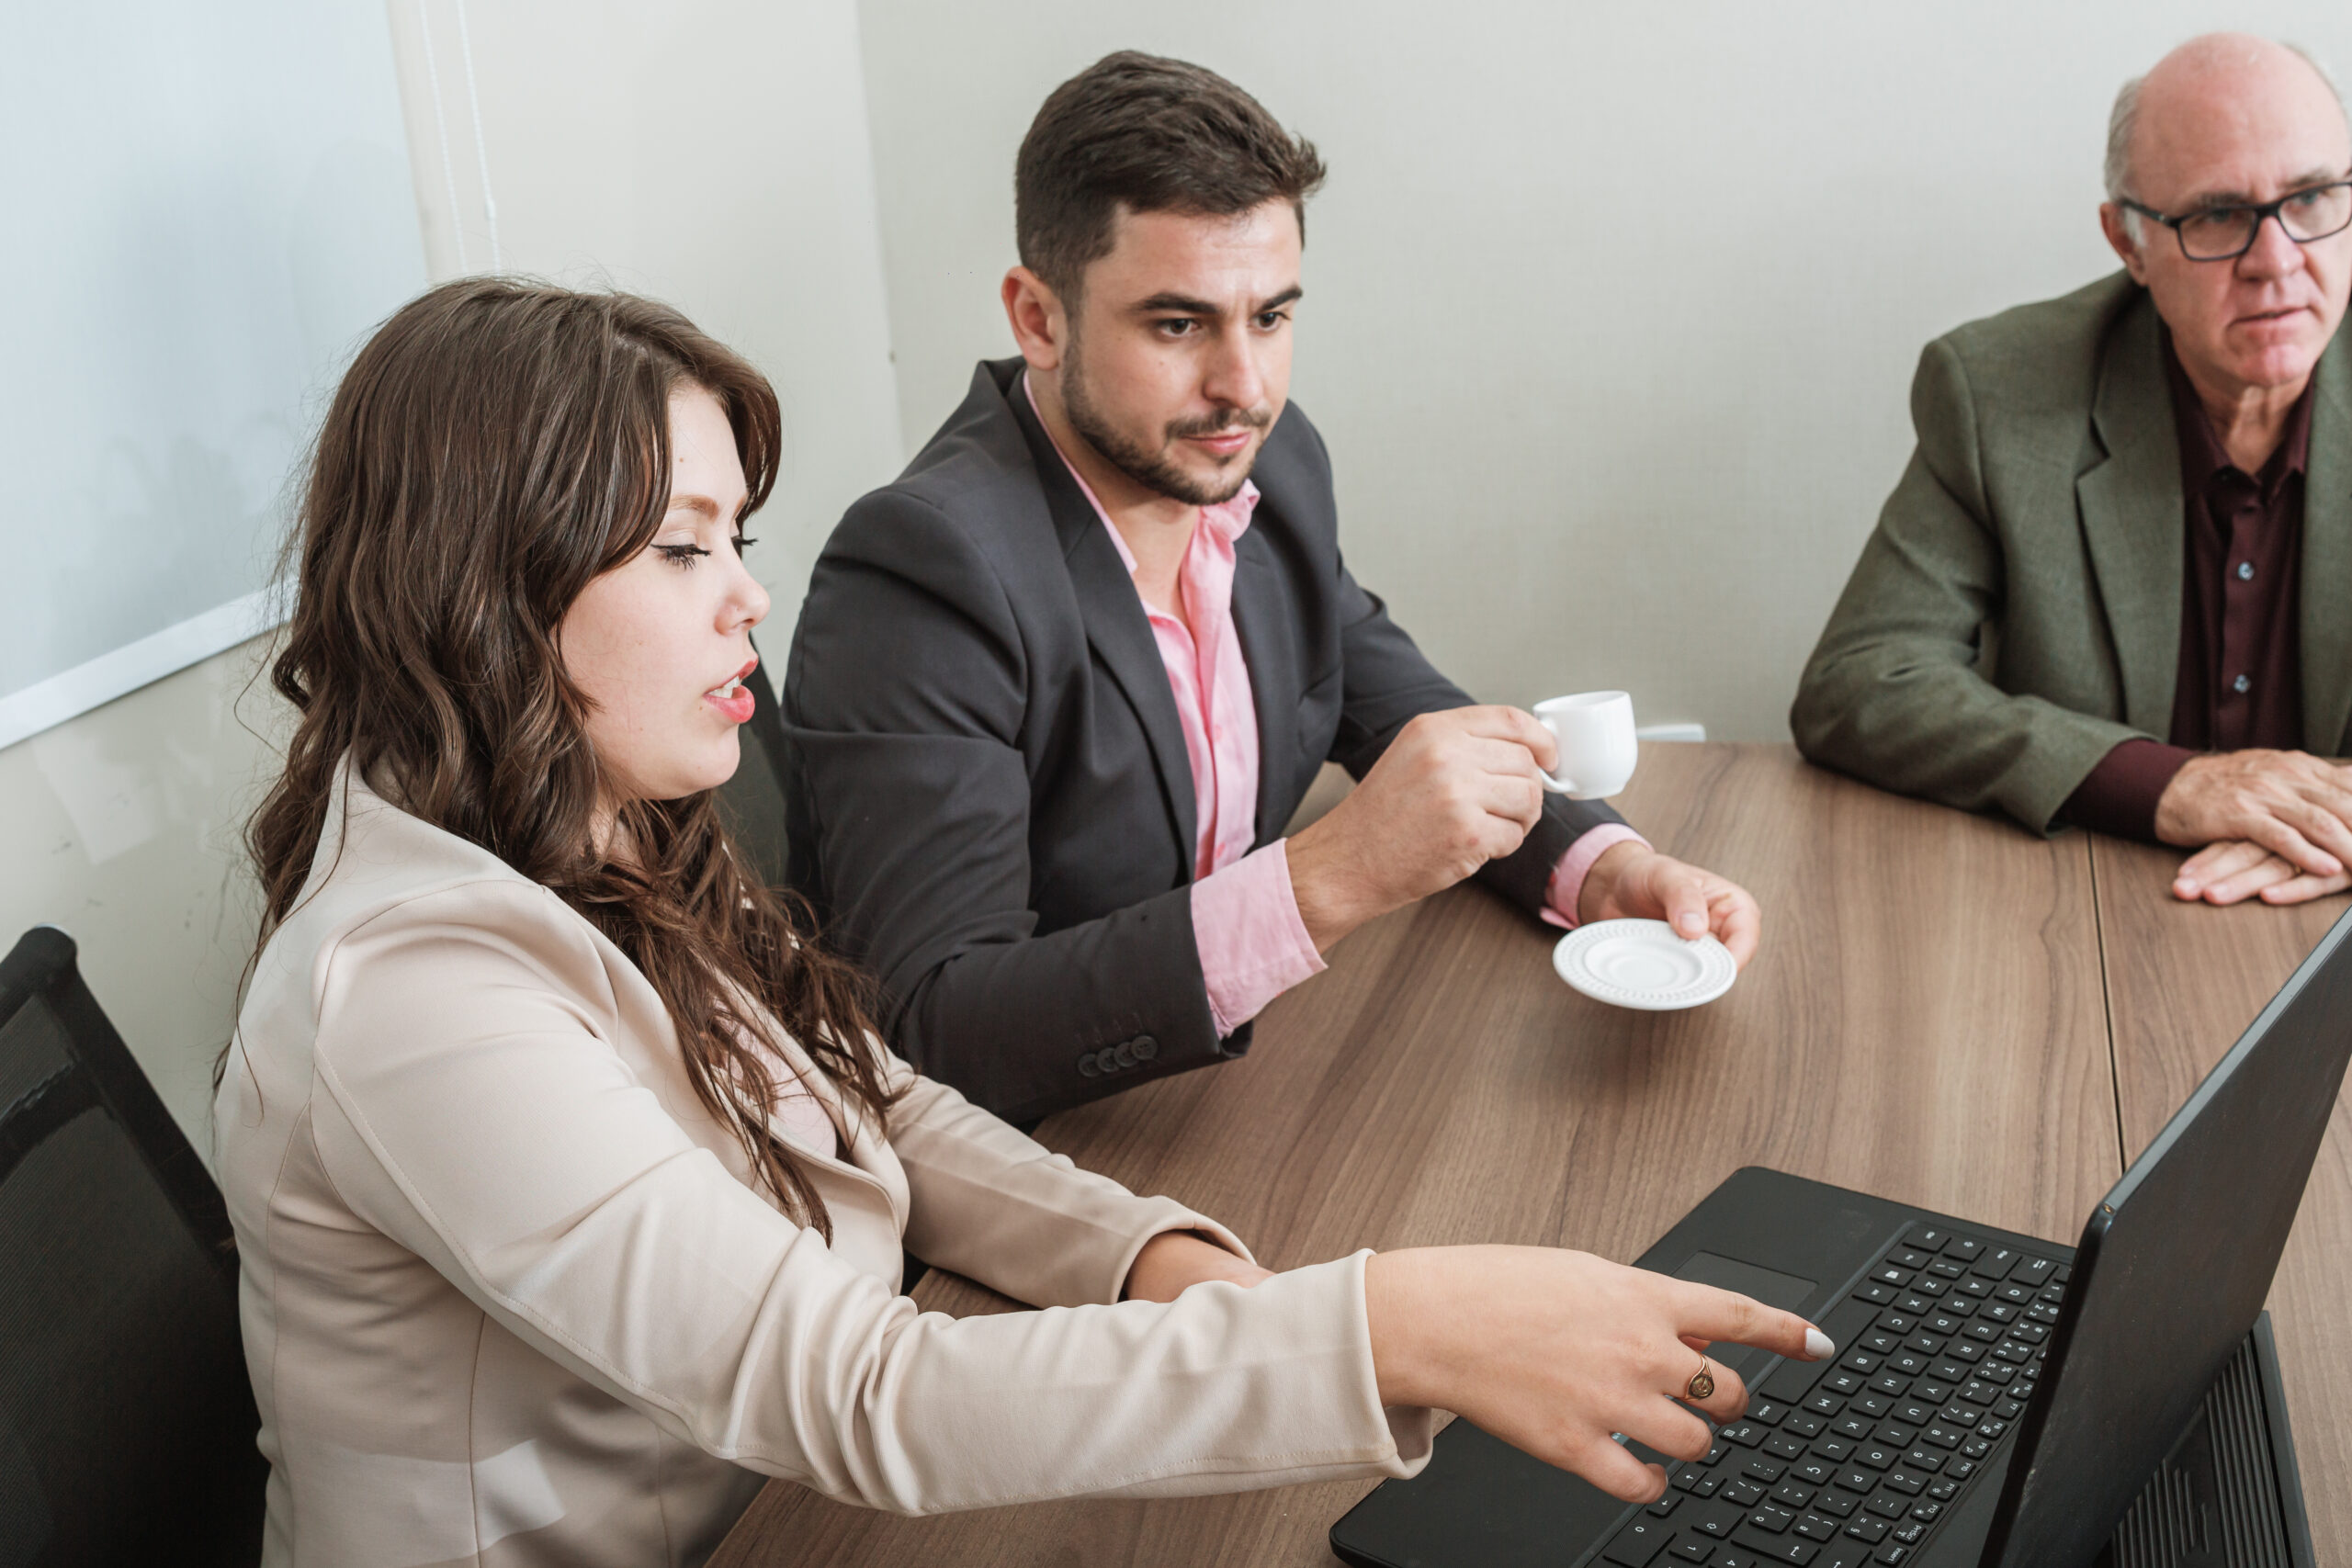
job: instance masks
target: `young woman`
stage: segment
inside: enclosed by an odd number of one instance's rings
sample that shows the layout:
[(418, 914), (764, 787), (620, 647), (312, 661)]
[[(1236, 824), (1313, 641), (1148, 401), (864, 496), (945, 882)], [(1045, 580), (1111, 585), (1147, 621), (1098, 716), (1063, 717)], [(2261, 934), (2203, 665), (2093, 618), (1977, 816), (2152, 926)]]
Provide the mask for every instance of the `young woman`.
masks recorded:
[[(1557, 1250), (1483, 1247), (1367, 1254), (1271, 1275), (1214, 1220), (1080, 1171), (887, 1054), (869, 1032), (859, 985), (735, 859), (711, 794), (733, 772), (765, 593), (741, 565), (740, 528), (775, 482), (780, 417), (765, 380), (674, 312), (640, 299), (477, 279), (441, 287), (396, 313), (357, 356), (326, 417), (301, 513), (298, 604), (274, 682), (300, 713), (285, 771), (251, 825), (268, 926), (217, 1097), (219, 1163), (242, 1247), (246, 1346), (271, 1465), (267, 1562), (696, 1563), (772, 1474), (874, 1507), (925, 1512), (1076, 1495), (1170, 1495), (1416, 1471), (1428, 1454), (1430, 1406), (1450, 1408), (1629, 1499), (1657, 1495), (1663, 1478), (1610, 1439), (1620, 1431), (1673, 1456), (1702, 1453), (1708, 1427), (1744, 1405), (1736, 1376), (1695, 1383), (1710, 1339), (1827, 1354), (1807, 1324), (1743, 1298)], [(901, 1244), (1048, 1312), (951, 1321), (898, 1295)]]

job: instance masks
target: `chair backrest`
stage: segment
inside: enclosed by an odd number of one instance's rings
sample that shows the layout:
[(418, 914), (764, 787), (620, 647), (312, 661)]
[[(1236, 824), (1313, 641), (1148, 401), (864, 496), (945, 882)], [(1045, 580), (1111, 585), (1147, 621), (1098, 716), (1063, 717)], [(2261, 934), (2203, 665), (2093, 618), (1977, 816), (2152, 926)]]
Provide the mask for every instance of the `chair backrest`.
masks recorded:
[(744, 729), (741, 763), (734, 776), (720, 789), (720, 800), (737, 845), (751, 861), (752, 869), (769, 887), (786, 886), (788, 859), (785, 793), (785, 739), (778, 708), (763, 665), (744, 682), (754, 699), (754, 713)]
[(249, 1567), (259, 1560), (266, 1468), (254, 1442), (259, 1424), (241, 1346), (232, 1233), (218, 1189), (79, 976), (72, 939), (46, 926), (27, 933), (0, 964), (0, 1566), (151, 1562)]

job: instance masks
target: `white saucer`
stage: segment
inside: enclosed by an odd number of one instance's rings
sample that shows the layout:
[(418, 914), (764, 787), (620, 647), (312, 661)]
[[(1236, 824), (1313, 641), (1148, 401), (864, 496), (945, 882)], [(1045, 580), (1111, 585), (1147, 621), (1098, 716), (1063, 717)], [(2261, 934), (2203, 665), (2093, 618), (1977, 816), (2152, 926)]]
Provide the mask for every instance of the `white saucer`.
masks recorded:
[(1712, 934), (1689, 942), (1676, 935), (1664, 920), (1623, 919), (1590, 923), (1567, 933), (1555, 946), (1553, 964), (1560, 977), (1577, 990), (1611, 1006), (1642, 1010), (1674, 1010), (1702, 1005), (1727, 992), (1736, 976), (1736, 966), (1727, 949)]

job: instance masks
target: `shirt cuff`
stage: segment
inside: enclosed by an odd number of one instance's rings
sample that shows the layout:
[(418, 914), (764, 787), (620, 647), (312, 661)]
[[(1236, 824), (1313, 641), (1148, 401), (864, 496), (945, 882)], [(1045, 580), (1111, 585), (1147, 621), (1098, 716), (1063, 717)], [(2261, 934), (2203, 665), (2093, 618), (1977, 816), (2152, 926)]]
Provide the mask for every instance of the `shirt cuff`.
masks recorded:
[(1578, 924), (1577, 909), (1584, 881), (1600, 856), (1618, 844), (1630, 841), (1648, 846), (1648, 841), (1634, 829), (1621, 823), (1607, 823), (1589, 829), (1577, 838), (1558, 863), (1547, 886), (1546, 907), (1539, 912), (1543, 920), (1561, 928), (1573, 930)]
[(1299, 912), (1287, 867), (1286, 840), (1278, 840), (1195, 883), (1190, 902), (1196, 944), (1215, 1028), (1220, 1039), (1232, 1034), (1279, 994), (1326, 968)]
[(2154, 842), (2157, 803), (2180, 767), (2199, 752), (2145, 738), (2123, 740), (2109, 750), (2063, 806), (2058, 817), (2075, 826), (2124, 838)]

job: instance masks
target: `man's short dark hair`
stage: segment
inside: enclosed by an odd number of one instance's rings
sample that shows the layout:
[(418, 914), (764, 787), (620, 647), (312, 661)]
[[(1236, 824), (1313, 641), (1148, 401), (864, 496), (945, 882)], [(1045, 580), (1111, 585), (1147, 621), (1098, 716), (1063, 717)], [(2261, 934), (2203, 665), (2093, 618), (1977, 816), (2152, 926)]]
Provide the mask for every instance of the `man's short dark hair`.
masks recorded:
[(1021, 144), (1016, 164), (1016, 234), (1020, 260), (1066, 300), (1073, 300), (1085, 267), (1111, 252), (1118, 210), (1232, 217), (1278, 198), (1290, 201), (1304, 234), (1304, 204), (1325, 178), (1325, 168), (1311, 142), (1290, 134), (1250, 95), (1212, 71), (1186, 62), (1130, 51), (1107, 56), (1058, 87), (1046, 100)]

